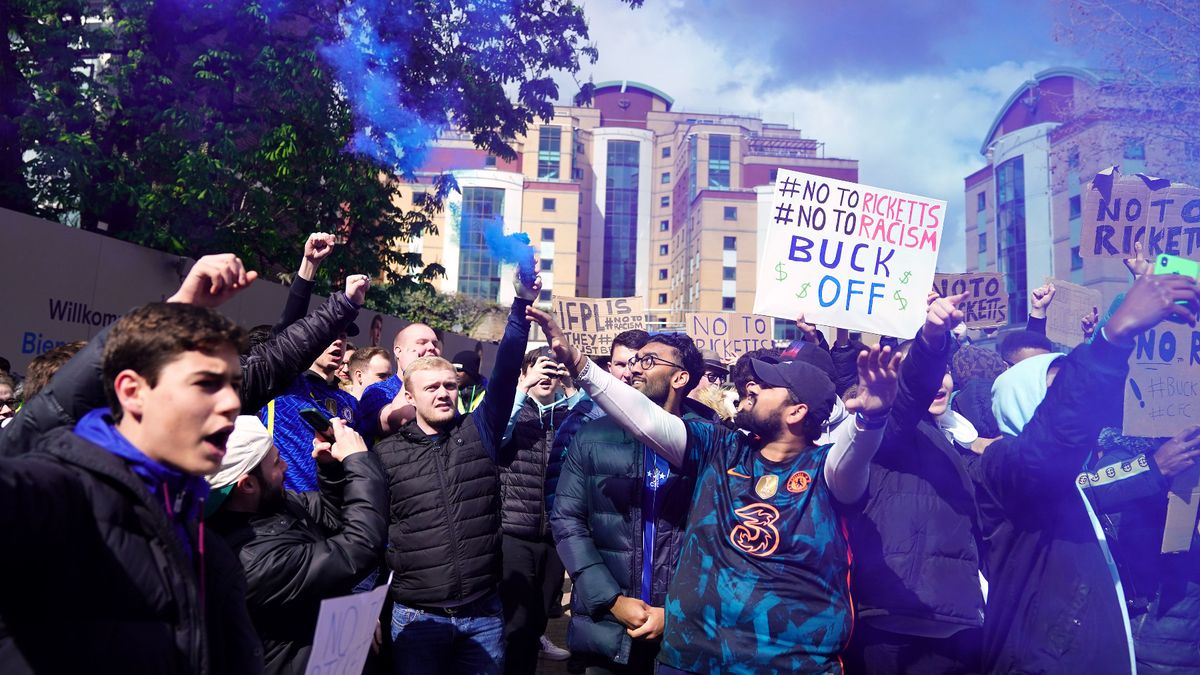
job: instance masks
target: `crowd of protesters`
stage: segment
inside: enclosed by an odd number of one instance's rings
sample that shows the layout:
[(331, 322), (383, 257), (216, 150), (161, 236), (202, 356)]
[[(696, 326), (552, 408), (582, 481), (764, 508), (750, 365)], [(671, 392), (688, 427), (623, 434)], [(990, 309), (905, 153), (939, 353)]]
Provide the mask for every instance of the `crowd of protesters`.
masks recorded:
[[(1166, 439), (1121, 436), (1122, 394), (1136, 337), (1165, 319), (1196, 325), (1200, 291), (1194, 278), (1149, 274), (1143, 260), (1128, 261), (1135, 281), (1102, 318), (1098, 309), (1080, 323), (1086, 341), (1064, 356), (1045, 337), (1045, 316), (1056, 292), (1051, 284), (1032, 291), (1027, 328), (1006, 333), (997, 350), (968, 344), (958, 297), (931, 297), (919, 334), (866, 346), (859, 335), (838, 329), (832, 345), (801, 317), (803, 339), (726, 363), (682, 333), (627, 331), (614, 339), (606, 359), (581, 355), (550, 315), (533, 306), (542, 282), (513, 279), (515, 295), (490, 373), (484, 377), (478, 350), (443, 358), (439, 333), (422, 323), (405, 326), (386, 349), (352, 345), (370, 279), (356, 274), (314, 311), (308, 312), (316, 272), (336, 243), (331, 235), (313, 234), (278, 322), (244, 330), (216, 310), (256, 279), (233, 254), (203, 257), (171, 298), (134, 309), (88, 342), (67, 344), (35, 360), (21, 383), (0, 366), (0, 527), (7, 555), (0, 556), (0, 673), (304, 673), (322, 600), (390, 584), (367, 671), (383, 673), (533, 673), (540, 658), (568, 656), (544, 636), (571, 579), (567, 643), (573, 664), (589, 673), (1081, 673), (1200, 672), (1200, 547), (1176, 555), (1159, 552), (1172, 479), (1192, 469), (1200, 452), (1200, 426)], [(548, 343), (530, 350), (533, 323)], [(369, 342), (381, 343), (382, 322), (375, 321)]]

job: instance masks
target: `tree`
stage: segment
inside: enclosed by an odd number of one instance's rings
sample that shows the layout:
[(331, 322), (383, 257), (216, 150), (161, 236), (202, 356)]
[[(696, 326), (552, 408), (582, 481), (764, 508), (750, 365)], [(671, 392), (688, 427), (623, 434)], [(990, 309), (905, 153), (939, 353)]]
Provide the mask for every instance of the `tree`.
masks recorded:
[[(423, 0), (8, 0), (0, 16), (9, 38), (0, 54), (0, 81), (13, 96), (1, 106), (6, 116), (0, 127), (0, 203), (192, 258), (216, 250), (233, 251), (266, 276), (278, 277), (290, 271), (307, 232), (333, 229), (346, 241), (324, 269), (332, 280), (352, 271), (377, 276), (405, 291), (427, 284), (442, 271), (398, 247), (430, 231), (452, 181), (415, 174), (429, 141), (449, 126), (470, 133), (478, 146), (504, 158), (516, 156), (510, 144), (537, 117), (550, 117), (559, 91), (550, 76), (554, 71), (578, 72), (582, 59), (596, 59), (581, 8), (569, 0)], [(400, 206), (398, 176), (432, 182), (430, 198), (411, 208)]]

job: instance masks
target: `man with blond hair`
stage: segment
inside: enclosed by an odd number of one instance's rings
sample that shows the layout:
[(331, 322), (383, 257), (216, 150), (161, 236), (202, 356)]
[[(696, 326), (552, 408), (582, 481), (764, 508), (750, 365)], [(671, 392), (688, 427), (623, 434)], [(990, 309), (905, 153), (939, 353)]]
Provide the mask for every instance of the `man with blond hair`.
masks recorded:
[(501, 577), (501, 533), (500, 494), (497, 465), (508, 460), (498, 452), (514, 401), (519, 372), (529, 333), (525, 311), (539, 295), (540, 278), (529, 288), (514, 278), (517, 291), (490, 379), (489, 393), (474, 412), (461, 416), (458, 411), (458, 378), (453, 364), (437, 355), (421, 355), (404, 365), (403, 388), (396, 402), (413, 407), (413, 419), (376, 444), (375, 450), (387, 473), (390, 496), (387, 562), (394, 574), (389, 593), (395, 603), (389, 633), (394, 645), (395, 674), (464, 672), (501, 673), (504, 659), (504, 619), (498, 588)]

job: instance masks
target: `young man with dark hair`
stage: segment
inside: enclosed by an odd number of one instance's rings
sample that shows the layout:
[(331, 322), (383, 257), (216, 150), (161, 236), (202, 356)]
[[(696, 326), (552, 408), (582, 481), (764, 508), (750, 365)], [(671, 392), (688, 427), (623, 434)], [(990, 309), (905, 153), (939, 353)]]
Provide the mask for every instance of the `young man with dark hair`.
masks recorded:
[[(21, 551), (21, 555), (0, 556), (0, 577), (8, 581), (0, 596), (0, 671), (83, 672), (100, 667), (114, 672), (221, 673), (262, 671), (262, 650), (245, 610), (244, 581), (235, 557), (217, 538), (205, 537), (199, 516), (209, 488), (203, 476), (218, 469), (239, 410), (241, 329), (212, 310), (181, 303), (154, 303), (135, 310), (115, 323), (104, 346), (101, 373), (110, 408), (90, 411), (72, 428), (60, 427), (38, 438), (33, 451), (18, 458), (0, 460), (0, 525), (9, 551)], [(67, 645), (62, 632), (64, 607), (87, 608), (74, 614)], [(254, 278), (234, 271), (228, 282), (240, 288)]]
[(1009, 333), (1001, 340), (998, 351), (1005, 362), (1010, 366), (1014, 365), (1028, 358), (1053, 351), (1053, 345), (1045, 335), (1028, 330), (1018, 330)]
[[(589, 675), (652, 673), (660, 642), (666, 592), (677, 563), (696, 478), (695, 472), (681, 472), (630, 436), (611, 418), (602, 418), (584, 426), (575, 436), (564, 460), (550, 519), (558, 551), (573, 580), (571, 625), (567, 635), (572, 652), (586, 658)], [(693, 341), (685, 335), (655, 334), (631, 360), (631, 385), (656, 405), (686, 420), (704, 419), (683, 408), (705, 365)]]
[[(837, 428), (832, 444), (815, 444), (836, 400), (832, 381), (821, 369), (804, 362), (769, 363), (750, 361), (753, 378), (746, 386), (748, 401), (736, 418), (745, 434), (707, 422), (681, 420), (598, 368), (572, 347), (550, 315), (532, 308), (527, 313), (541, 325), (561, 361), (569, 364), (579, 383), (618, 425), (681, 472), (696, 472), (697, 481), (676, 574), (667, 592), (665, 638), (658, 658), (660, 672), (841, 672), (840, 654), (849, 638), (852, 619), (848, 587), (849, 553), (836, 508), (859, 500), (866, 487), (868, 466), (896, 391), (897, 357), (877, 348), (860, 355), (858, 396), (846, 406), (860, 415)], [(656, 612), (636, 616), (642, 635), (663, 630)]]
[(86, 346), (87, 341), (76, 341), (61, 345), (37, 357), (30, 363), (24, 385), (24, 396), (26, 400), (33, 398), (47, 385), (54, 374), (81, 350)]
[(460, 413), (464, 414), (472, 412), (481, 404), (486, 392), (486, 379), (480, 372), (480, 356), (475, 350), (463, 350), (454, 356), (452, 362), (458, 375), (460, 393), (458, 407)]

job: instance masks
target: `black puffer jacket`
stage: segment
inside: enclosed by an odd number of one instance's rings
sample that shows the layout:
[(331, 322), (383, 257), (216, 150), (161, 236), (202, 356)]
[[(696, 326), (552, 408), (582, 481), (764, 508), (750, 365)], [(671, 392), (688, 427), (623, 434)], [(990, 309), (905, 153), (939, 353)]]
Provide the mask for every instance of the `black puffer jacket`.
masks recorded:
[(346, 458), (344, 463), (318, 464), (319, 492), (288, 492), (284, 511), (258, 514), (238, 513), (223, 509), (208, 521), (211, 530), (220, 534), (238, 554), (247, 578), (247, 601), (254, 624), (265, 648), (266, 672), (304, 674), (310, 653), (322, 599), (350, 594), (357, 583), (378, 565), (387, 537), (387, 491), (384, 473), (377, 457), (370, 453), (359, 453)]
[(563, 398), (544, 408), (529, 397), (519, 411), (506, 454), (512, 457), (512, 462), (501, 466), (502, 522), (504, 534), (530, 541), (551, 541), (549, 511), (561, 471), (562, 455), (553, 453), (554, 437), (569, 417), (572, 401)]
[(447, 607), (463, 605), (496, 590), (501, 576), (500, 486), (497, 462), (509, 463), (510, 457), (496, 456), (512, 407), (530, 325), (523, 315), (529, 302), (518, 298), (513, 304), (489, 382), (489, 392), (475, 412), (457, 417), (436, 436), (427, 435), (414, 420), (375, 445), (374, 450), (382, 461), (388, 481), (390, 504), (387, 562), (394, 573), (390, 596), (404, 605)]
[(6, 555), (0, 556), (0, 579), (5, 579), (0, 598), (0, 673), (79, 673), (100, 671), (126, 673), (261, 673), (262, 650), (245, 607), (245, 583), (237, 559), (217, 536), (206, 536), (194, 526), (189, 532), (198, 561), (194, 566), (165, 512), (123, 460), (63, 428), (39, 438), (33, 451), (18, 458), (0, 459), (0, 524)]
[[(271, 400), (285, 391), (356, 317), (358, 310), (342, 291), (334, 294), (320, 307), (240, 357), (243, 378), (239, 393), (244, 414), (254, 414)], [(25, 404), (9, 425), (0, 430), (0, 456), (14, 456), (28, 451), (39, 435), (53, 428), (72, 425), (90, 410), (107, 407), (101, 374), (102, 355), (109, 329), (104, 329), (85, 348), (57, 372), (43, 391)]]
[(892, 623), (906, 619), (972, 628), (982, 626), (984, 602), (979, 580), (980, 561), (978, 521), (974, 487), (959, 452), (938, 427), (928, 412), (948, 366), (949, 338), (935, 352), (918, 336), (901, 367), (899, 391), (878, 451), (870, 464), (868, 490), (861, 511), (847, 519), (853, 560), (851, 586), (857, 616), (868, 623), (875, 617), (890, 617)]

